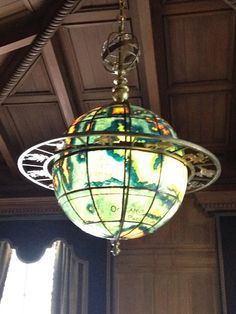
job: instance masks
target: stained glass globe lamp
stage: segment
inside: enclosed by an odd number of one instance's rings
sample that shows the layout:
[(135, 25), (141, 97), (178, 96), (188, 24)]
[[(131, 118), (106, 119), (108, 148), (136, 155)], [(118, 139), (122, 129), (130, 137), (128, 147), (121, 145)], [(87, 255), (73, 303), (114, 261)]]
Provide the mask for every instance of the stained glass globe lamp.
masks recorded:
[(220, 164), (217, 158), (210, 152), (195, 144), (179, 139), (171, 126), (163, 119), (149, 110), (130, 103), (128, 99), (129, 89), (127, 85), (126, 72), (133, 68), (139, 56), (139, 51), (136, 39), (133, 35), (124, 32), (124, 21), (122, 0), (121, 5), (119, 25), (119, 33), (112, 33), (103, 47), (103, 61), (107, 70), (117, 75), (113, 92), (113, 102), (106, 106), (100, 106), (77, 118), (69, 128), (63, 137), (53, 139), (30, 148), (21, 155), (18, 161), (18, 166), (23, 175), (38, 185), (54, 190), (58, 202), (69, 219), (82, 230), (94, 236), (111, 240), (114, 246), (113, 251), (114, 256), (119, 253), (119, 241), (138, 238), (154, 232), (171, 218), (180, 206), (185, 194), (203, 189), (213, 183), (220, 176)]

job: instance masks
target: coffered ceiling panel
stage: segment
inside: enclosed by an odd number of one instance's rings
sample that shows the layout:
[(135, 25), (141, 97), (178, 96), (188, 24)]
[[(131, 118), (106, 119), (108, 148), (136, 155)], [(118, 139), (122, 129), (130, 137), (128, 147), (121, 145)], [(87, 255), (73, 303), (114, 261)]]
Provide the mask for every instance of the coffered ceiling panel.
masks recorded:
[(1, 0), (0, 3), (0, 17), (7, 15), (9, 15), (25, 10), (27, 10), (27, 8), (24, 2), (24, 0)]
[(9, 54), (2, 54), (4, 55), (0, 55), (0, 68), (1, 70), (1, 66), (2, 68), (5, 63), (7, 59), (8, 57), (9, 59)]
[[(69, 36), (74, 55), (76, 60), (77, 70), (80, 75), (82, 79), (82, 87), (83, 91), (87, 91), (103, 89), (111, 89), (112, 84), (113, 76), (104, 69), (102, 62), (101, 56), (101, 52), (102, 44), (106, 41), (109, 34), (113, 31), (117, 31), (117, 23), (113, 22), (107, 23), (97, 23), (86, 25), (79, 25), (67, 28), (67, 36)], [(131, 86), (138, 88), (137, 72), (133, 71), (129, 76), (129, 81)], [(66, 49), (65, 54), (67, 54), (67, 50)], [(67, 59), (69, 58), (68, 54)]]
[(9, 138), (12, 144), (19, 147), (19, 144), (22, 151), (27, 148), (40, 142), (47, 140), (47, 139), (57, 137), (62, 134), (66, 129), (58, 104), (55, 102), (50, 103), (31, 103), (5, 104), (3, 108), (4, 110), (4, 116), (3, 123), (5, 128), (7, 129)]
[(230, 94), (225, 92), (221, 92), (217, 93), (195, 94), (180, 95), (171, 98), (171, 119), (174, 126), (178, 133), (178, 137), (201, 144), (206, 147), (210, 148), (217, 152), (224, 150), (227, 145), (229, 132), (228, 128), (229, 122), (229, 110), (231, 98)]
[(117, 0), (86, 0), (88, 1), (84, 1), (84, 6), (92, 6), (90, 7), (95, 6), (93, 7), (100, 5), (106, 6), (113, 5), (117, 5)]
[(10, 12), (10, 9), (16, 8), (14, 9), (21, 8), (25, 8), (24, 0), (16, 1), (18, 0), (1, 0), (0, 4), (0, 8), (1, 8), (3, 12), (3, 10), (7, 10), (7, 8)]
[(45, 0), (24, 0), (25, 5), (26, 5), (29, 10), (34, 11), (40, 8), (45, 2)]
[(78, 5), (73, 9), (73, 13), (84, 11), (85, 12), (94, 11), (94, 12), (98, 10), (110, 10), (108, 9), (118, 8), (118, 2), (115, 0), (85, 0), (87, 1), (82, 1), (82, 3)]
[(39, 93), (45, 93), (52, 94), (53, 92), (53, 88), (51, 83), (49, 77), (44, 61), (42, 57), (39, 57), (38, 59), (21, 81), (19, 85), (16, 89), (16, 93), (24, 93), (24, 94), (36, 92)]
[(170, 85), (177, 83), (215, 80), (230, 80), (232, 76), (233, 44), (232, 38), (234, 33), (234, 15), (232, 11), (220, 12), (199, 13), (188, 15), (167, 16), (165, 20), (165, 33), (167, 50), (168, 70), (168, 80)]
[(37, 9), (44, 3), (45, 3), (45, 0), (1, 0), (0, 3), (0, 16), (4, 14), (4, 15), (8, 15), (20, 12), (21, 11), (27, 10), (29, 11), (33, 11)]

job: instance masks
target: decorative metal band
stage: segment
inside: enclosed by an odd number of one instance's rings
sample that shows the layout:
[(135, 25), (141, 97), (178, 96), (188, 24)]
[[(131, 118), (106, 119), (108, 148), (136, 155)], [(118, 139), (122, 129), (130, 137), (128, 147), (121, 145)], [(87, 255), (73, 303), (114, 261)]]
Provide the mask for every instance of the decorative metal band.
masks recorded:
[(28, 53), (24, 57), (22, 61), (16, 68), (12, 75), (0, 92), (0, 105), (10, 93), (27, 70), (30, 66), (37, 58), (41, 52), (42, 49), (46, 44), (50, 38), (54, 35), (58, 28), (62, 23), (65, 16), (69, 14), (74, 5), (83, 0), (65, 0), (62, 4), (60, 8), (57, 9), (53, 17), (49, 22), (47, 26), (37, 35), (29, 49)]
[(50, 140), (34, 146), (25, 151), (20, 157), (18, 161), (18, 167), (23, 175), (33, 182), (41, 186), (49, 189), (53, 189), (51, 171), (51, 164), (65, 157), (84, 151), (115, 149), (137, 150), (159, 154), (176, 159), (185, 164), (188, 169), (189, 174), (187, 190), (187, 193), (195, 192), (208, 186), (217, 180), (221, 173), (221, 169), (219, 161), (212, 153), (198, 145), (182, 140), (164, 136), (146, 135), (131, 133), (126, 134), (116, 133), (94, 132), (89, 134), (85, 133), (77, 134)]

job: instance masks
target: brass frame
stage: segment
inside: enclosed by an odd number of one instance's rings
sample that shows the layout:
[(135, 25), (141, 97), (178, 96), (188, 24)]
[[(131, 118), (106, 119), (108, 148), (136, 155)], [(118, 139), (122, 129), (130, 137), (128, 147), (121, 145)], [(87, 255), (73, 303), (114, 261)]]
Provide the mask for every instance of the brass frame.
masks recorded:
[[(54, 139), (35, 145), (24, 152), (18, 159), (18, 167), (21, 173), (27, 178), (33, 182), (45, 188), (53, 190), (51, 170), (52, 164), (62, 158), (81, 152), (95, 151), (93, 150), (119, 149), (125, 149), (136, 150), (164, 155), (178, 160), (184, 164), (188, 169), (188, 178), (187, 193), (195, 192), (206, 188), (218, 179), (221, 173), (221, 166), (216, 156), (206, 149), (196, 144), (183, 140), (164, 136), (146, 135), (135, 133), (126, 133), (116, 132), (112, 133), (104, 132), (92, 132), (90, 133), (80, 133)], [(76, 139), (81, 141), (81, 145), (66, 144), (65, 140), (71, 140)], [(97, 136), (95, 143), (87, 144), (91, 136)], [(145, 143), (140, 142), (140, 139), (147, 139)], [(123, 137), (127, 141), (122, 141)]]

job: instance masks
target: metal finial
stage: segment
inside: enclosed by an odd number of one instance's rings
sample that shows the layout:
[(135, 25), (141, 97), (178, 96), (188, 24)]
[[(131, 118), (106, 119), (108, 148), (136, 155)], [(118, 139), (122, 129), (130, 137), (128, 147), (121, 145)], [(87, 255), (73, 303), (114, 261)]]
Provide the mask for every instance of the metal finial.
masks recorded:
[(113, 81), (115, 85), (112, 90), (112, 94), (114, 101), (123, 102), (128, 99), (129, 93), (128, 81), (126, 77), (128, 72), (133, 69), (138, 61), (140, 53), (139, 49), (139, 45), (136, 37), (131, 33), (125, 32), (125, 23), (126, 19), (125, 14), (125, 10), (127, 7), (125, 0), (119, 0), (119, 8), (120, 8), (118, 20), (119, 24), (118, 32), (114, 32), (109, 35), (108, 40), (104, 44), (102, 50), (102, 57), (105, 69), (114, 74), (118, 77)]
[(111, 243), (112, 247), (111, 252), (113, 255), (113, 256), (117, 256), (119, 255), (121, 251), (120, 248), (120, 244), (119, 240), (113, 240), (115, 241), (111, 241)]

